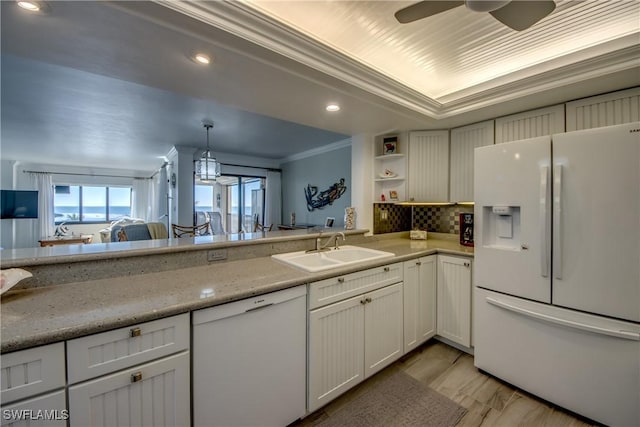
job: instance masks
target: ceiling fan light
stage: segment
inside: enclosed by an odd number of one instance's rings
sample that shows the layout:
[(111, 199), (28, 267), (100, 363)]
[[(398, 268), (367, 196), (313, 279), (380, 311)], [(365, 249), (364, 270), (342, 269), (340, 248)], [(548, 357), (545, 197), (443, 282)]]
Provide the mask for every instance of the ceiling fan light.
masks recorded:
[(490, 12), (501, 8), (510, 3), (510, 0), (465, 0), (465, 6), (469, 9), (476, 12)]

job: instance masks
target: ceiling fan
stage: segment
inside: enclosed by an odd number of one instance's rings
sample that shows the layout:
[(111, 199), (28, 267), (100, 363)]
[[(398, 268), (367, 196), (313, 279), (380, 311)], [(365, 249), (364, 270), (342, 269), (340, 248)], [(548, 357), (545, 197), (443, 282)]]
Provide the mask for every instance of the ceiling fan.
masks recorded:
[(399, 23), (408, 23), (431, 16), (462, 5), (473, 11), (480, 12), (488, 12), (496, 19), (505, 25), (517, 31), (521, 31), (530, 27), (554, 11), (556, 6), (554, 0), (475, 0), (453, 1), (430, 0), (420, 2), (404, 8), (394, 14)]

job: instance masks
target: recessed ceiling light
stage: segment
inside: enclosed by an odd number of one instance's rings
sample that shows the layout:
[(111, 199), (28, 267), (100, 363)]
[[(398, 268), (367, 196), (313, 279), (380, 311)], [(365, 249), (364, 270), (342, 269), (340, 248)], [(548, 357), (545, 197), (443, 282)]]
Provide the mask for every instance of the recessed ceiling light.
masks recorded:
[(340, 110), (340, 106), (337, 104), (329, 104), (328, 106), (327, 104), (326, 110), (330, 112), (335, 112)]
[(39, 6), (41, 5), (36, 2), (30, 1), (17, 1), (18, 6), (26, 10), (31, 11), (39, 11), (41, 7)]
[(209, 64), (211, 60), (209, 56), (201, 53), (199, 53), (195, 55), (193, 59), (198, 63), (205, 65)]

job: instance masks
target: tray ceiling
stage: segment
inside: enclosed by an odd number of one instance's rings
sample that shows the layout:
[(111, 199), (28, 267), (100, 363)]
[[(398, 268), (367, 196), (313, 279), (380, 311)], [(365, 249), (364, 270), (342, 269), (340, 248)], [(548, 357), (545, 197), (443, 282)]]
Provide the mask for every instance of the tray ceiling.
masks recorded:
[[(435, 118), (442, 118), (534, 93), (567, 84), (638, 66), (638, 47), (640, 39), (640, 3), (636, 0), (556, 0), (557, 10), (530, 28), (520, 32), (510, 29), (485, 12), (474, 12), (463, 6), (408, 24), (399, 24), (393, 16), (396, 11), (415, 2), (404, 1), (293, 1), (248, 0), (243, 2), (183, 2), (169, 6), (239, 35), (313, 67)], [(385, 77), (394, 83), (380, 83)]]

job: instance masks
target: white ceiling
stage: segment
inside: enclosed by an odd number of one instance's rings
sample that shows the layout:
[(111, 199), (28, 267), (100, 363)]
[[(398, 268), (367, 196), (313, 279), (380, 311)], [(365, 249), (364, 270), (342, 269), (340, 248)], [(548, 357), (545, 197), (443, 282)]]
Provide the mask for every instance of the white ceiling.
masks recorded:
[[(639, 3), (615, 1), (601, 3), (602, 17), (588, 7), (598, 8), (590, 2), (579, 15), (575, 6), (558, 1), (558, 13), (573, 7), (573, 12), (547, 19), (554, 22), (553, 33), (575, 34), (574, 41), (589, 41), (565, 55), (557, 53), (536, 59), (526, 54), (530, 49), (548, 54), (566, 42), (541, 38), (544, 31), (512, 35), (500, 25), (461, 8), (405, 26), (395, 23), (391, 14), (409, 2), (259, 2), (260, 12), (245, 2), (50, 2), (48, 12), (29, 15), (7, 0), (2, 2), (2, 107), (1, 158), (46, 163), (118, 167), (131, 170), (153, 170), (174, 145), (205, 146), (205, 133), (200, 120), (210, 117), (215, 123), (211, 139), (214, 151), (277, 159), (339, 141), (348, 135), (399, 130), (446, 128), (638, 84), (638, 41)], [(209, 67), (199, 66), (189, 59), (195, 51), (204, 51), (215, 58)], [(372, 36), (364, 25), (351, 25), (359, 19), (374, 21), (379, 32)], [(377, 40), (386, 32), (404, 42), (393, 47)], [(512, 59), (525, 61), (516, 71), (499, 75)], [(413, 52), (430, 63), (436, 74), (428, 74), (425, 63), (416, 58), (414, 68), (409, 67)], [(323, 110), (328, 102), (339, 102), (343, 109), (335, 115)], [(332, 31), (304, 28), (317, 20)], [(517, 48), (498, 50), (495, 37), (499, 37), (498, 48), (511, 39)], [(624, 13), (616, 15), (609, 3), (619, 3)], [(290, 20), (296, 29), (281, 22)], [(637, 28), (628, 28), (633, 19)], [(580, 15), (583, 23), (573, 22)]]
[(549, 15), (525, 31), (515, 31), (504, 25), (485, 12), (475, 12), (462, 6), (407, 24), (398, 24), (393, 13), (417, 1), (305, 1), (301, 2), (262, 0), (247, 0), (250, 5), (265, 14), (347, 55), (440, 103), (455, 101), (486, 86), (484, 82), (491, 82), (492, 87), (511, 82), (540, 73), (539, 65), (554, 61), (556, 67), (574, 63), (577, 58), (569, 55), (580, 53), (581, 60), (599, 55), (593, 48), (604, 43), (617, 41), (620, 48), (637, 44), (640, 27), (640, 7), (637, 0), (593, 1), (556, 0), (556, 9)]

